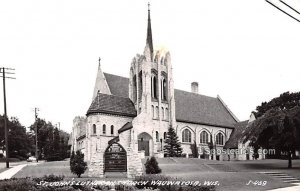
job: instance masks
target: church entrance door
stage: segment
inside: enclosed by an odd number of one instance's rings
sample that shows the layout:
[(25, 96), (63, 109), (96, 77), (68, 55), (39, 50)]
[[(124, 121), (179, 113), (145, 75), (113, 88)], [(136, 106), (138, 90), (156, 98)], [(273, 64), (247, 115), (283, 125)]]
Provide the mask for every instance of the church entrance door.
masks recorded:
[(126, 172), (127, 170), (127, 157), (125, 149), (119, 144), (117, 143), (111, 143), (113, 144), (109, 145), (104, 154), (105, 173), (106, 172)]
[(138, 141), (138, 151), (144, 150), (145, 152), (145, 156), (149, 156), (149, 141), (146, 141), (142, 139)]
[(150, 156), (150, 154), (152, 151), (150, 147), (151, 147), (152, 144), (153, 146), (153, 141), (151, 136), (148, 133), (144, 132), (138, 135), (138, 151), (143, 151), (145, 152), (145, 156)]

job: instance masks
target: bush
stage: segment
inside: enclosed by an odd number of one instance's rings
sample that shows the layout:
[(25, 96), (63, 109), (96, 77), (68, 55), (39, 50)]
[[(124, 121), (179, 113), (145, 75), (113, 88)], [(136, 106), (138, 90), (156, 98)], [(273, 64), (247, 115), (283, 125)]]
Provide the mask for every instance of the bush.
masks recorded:
[(75, 155), (71, 157), (70, 162), (70, 168), (72, 173), (77, 175), (79, 179), (82, 173), (83, 175), (84, 173), (85, 172), (87, 168), (87, 164), (88, 163), (84, 162), (84, 154), (80, 152), (82, 151), (77, 150)]
[(145, 164), (146, 172), (146, 174), (157, 174), (161, 173), (161, 169), (159, 168), (158, 163), (155, 157), (152, 156), (150, 159), (148, 158)]
[(63, 174), (62, 176), (57, 176), (52, 174), (50, 175), (46, 175), (41, 178), (33, 178), (33, 181), (37, 182), (37, 183), (42, 181), (51, 182), (62, 181), (64, 178)]
[(59, 161), (63, 160), (63, 159), (59, 153), (55, 153), (55, 154), (50, 155), (46, 157), (46, 160), (49, 161)]

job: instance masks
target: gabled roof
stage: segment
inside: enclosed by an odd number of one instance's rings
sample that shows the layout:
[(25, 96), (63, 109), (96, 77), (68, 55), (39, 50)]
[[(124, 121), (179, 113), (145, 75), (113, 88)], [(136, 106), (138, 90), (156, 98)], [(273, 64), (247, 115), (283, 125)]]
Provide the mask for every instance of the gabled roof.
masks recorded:
[(237, 122), (226, 108), (219, 99), (198, 94), (184, 91), (175, 89), (175, 96), (176, 116), (176, 120), (178, 121), (194, 123), (201, 124), (216, 126), (228, 127), (233, 128), (234, 124)]
[[(176, 119), (178, 121), (215, 126), (216, 126), (233, 128), (235, 123), (237, 122), (235, 118), (231, 115), (230, 111), (225, 107), (220, 99), (184, 91), (175, 89), (174, 92), (175, 93)], [(127, 98), (129, 97), (129, 79), (115, 75), (104, 73), (107, 82), (111, 92), (114, 95)]]
[(118, 96), (114, 95), (110, 95), (106, 94), (98, 93), (96, 97), (93, 101), (87, 112), (87, 115), (95, 113), (102, 113), (119, 115), (124, 116), (135, 117), (137, 114), (134, 105), (130, 99), (128, 98)]
[(114, 75), (106, 73), (104, 73), (106, 80), (111, 92), (111, 94), (122, 97), (128, 98), (129, 96), (129, 79), (124, 77)]
[(245, 120), (247, 121), (244, 121), (236, 123), (234, 127), (235, 127), (232, 133), (231, 134), (229, 139), (225, 144), (224, 148), (227, 149), (236, 149), (238, 148), (238, 144), (240, 140), (241, 142), (243, 132), (246, 128), (248, 124), (249, 120)]

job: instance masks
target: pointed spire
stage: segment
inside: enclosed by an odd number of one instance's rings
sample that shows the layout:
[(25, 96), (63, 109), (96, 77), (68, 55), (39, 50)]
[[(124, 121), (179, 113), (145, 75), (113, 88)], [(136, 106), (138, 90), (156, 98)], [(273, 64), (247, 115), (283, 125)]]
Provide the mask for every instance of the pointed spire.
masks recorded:
[(100, 62), (101, 60), (101, 58), (99, 56), (98, 64), (99, 62), (98, 66), (98, 70), (101, 66)]
[(148, 21), (147, 32), (147, 36), (146, 45), (148, 45), (150, 49), (151, 60), (152, 60), (153, 54), (153, 48), (152, 33), (151, 25), (150, 10), (150, 4), (148, 1)]

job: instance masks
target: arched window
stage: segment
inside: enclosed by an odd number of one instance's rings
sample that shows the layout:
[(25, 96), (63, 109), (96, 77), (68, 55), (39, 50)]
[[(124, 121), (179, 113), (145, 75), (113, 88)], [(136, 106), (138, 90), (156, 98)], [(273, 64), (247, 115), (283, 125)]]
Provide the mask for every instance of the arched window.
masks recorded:
[(161, 108), (161, 115), (162, 113), (161, 117), (163, 121), (165, 118), (164, 112), (164, 108), (162, 106)]
[(96, 131), (96, 126), (97, 125), (93, 124), (93, 134), (94, 134), (98, 133)]
[(111, 135), (114, 135), (114, 127), (115, 126), (111, 125)]
[(105, 134), (106, 134), (106, 125), (104, 124), (102, 129), (102, 133)]
[(137, 98), (136, 100), (137, 94), (137, 86), (136, 79), (136, 75), (134, 75), (133, 78), (133, 102), (136, 102)]
[(208, 133), (206, 131), (202, 131), (200, 134), (200, 143), (204, 144), (208, 144)]
[(139, 87), (139, 100), (143, 99), (142, 98), (143, 87), (142, 72), (142, 71), (140, 71), (139, 74), (138, 78), (139, 76), (139, 85), (138, 83)]
[(222, 133), (220, 131), (216, 136), (216, 144), (219, 145), (224, 145), (224, 137)]
[(164, 131), (164, 139), (166, 139), (167, 135), (166, 131), (165, 133)]
[(157, 99), (157, 85), (158, 87), (157, 82), (157, 74), (154, 72), (152, 72), (151, 77), (151, 97), (155, 99)]
[(159, 142), (159, 134), (157, 130), (156, 133), (156, 142)]
[(156, 119), (160, 118), (159, 117), (159, 109), (157, 105), (155, 110), (157, 111), (155, 111), (156, 115)]
[(189, 142), (190, 144), (191, 140), (191, 131), (188, 129), (186, 129), (182, 131), (182, 142)]
[(161, 80), (161, 99), (166, 101), (167, 99), (167, 79), (166, 74), (162, 73)]

